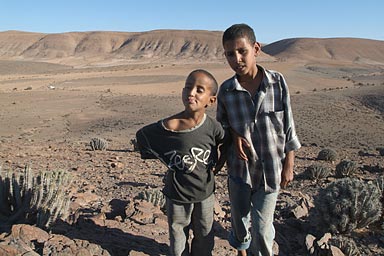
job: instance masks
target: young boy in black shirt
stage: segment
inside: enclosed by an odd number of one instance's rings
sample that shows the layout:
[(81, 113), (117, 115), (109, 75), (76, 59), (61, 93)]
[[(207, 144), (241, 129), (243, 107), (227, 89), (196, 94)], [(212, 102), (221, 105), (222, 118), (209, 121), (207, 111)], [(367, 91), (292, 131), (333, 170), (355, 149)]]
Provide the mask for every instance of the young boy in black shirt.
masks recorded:
[[(163, 192), (166, 197), (166, 208), (169, 226), (170, 246), (170, 255), (211, 255), (214, 245), (214, 237), (212, 229), (213, 223), (214, 193), (214, 175), (213, 171), (217, 161), (217, 148), (224, 138), (224, 131), (220, 124), (205, 113), (207, 107), (212, 106), (216, 101), (216, 95), (218, 88), (217, 80), (208, 72), (200, 69), (193, 71), (188, 75), (182, 93), (182, 98), (185, 109), (179, 113), (142, 128), (136, 134), (138, 144), (142, 158), (157, 158), (167, 165), (168, 171)], [(188, 242), (190, 227), (194, 234), (190, 249)]]

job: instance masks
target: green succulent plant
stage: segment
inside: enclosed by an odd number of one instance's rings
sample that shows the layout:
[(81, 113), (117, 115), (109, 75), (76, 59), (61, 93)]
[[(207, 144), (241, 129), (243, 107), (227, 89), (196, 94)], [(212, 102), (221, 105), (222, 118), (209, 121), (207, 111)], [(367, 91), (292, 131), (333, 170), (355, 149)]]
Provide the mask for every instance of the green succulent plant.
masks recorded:
[(337, 160), (338, 156), (337, 152), (334, 150), (330, 148), (324, 148), (326, 149), (322, 149), (318, 154), (317, 159), (319, 160), (330, 161), (332, 162)]
[(361, 254), (354, 240), (350, 238), (343, 236), (339, 235), (331, 238), (330, 243), (331, 244), (339, 248), (345, 255), (352, 256), (360, 256)]
[(332, 170), (328, 167), (321, 164), (316, 163), (307, 167), (305, 172), (306, 176), (313, 180), (317, 180), (321, 179), (326, 178), (330, 175), (331, 171)]
[(134, 198), (144, 200), (149, 202), (156, 206), (158, 206), (162, 209), (165, 205), (166, 201), (164, 194), (159, 190), (146, 190), (141, 192)]
[(100, 138), (92, 138), (90, 142), (90, 144), (91, 150), (95, 151), (96, 150), (106, 150), (108, 146), (108, 142), (104, 139)]
[(68, 172), (60, 171), (39, 172), (37, 175), (32, 172), (29, 166), (26, 166), (22, 172), (15, 172), (11, 170), (3, 171), (0, 167), (0, 224), (5, 225), (11, 225), (19, 223), (33, 224), (44, 229), (49, 229), (54, 222), (59, 218), (65, 219), (68, 216), (70, 199), (67, 190), (71, 182), (71, 177)]
[(354, 161), (346, 160), (342, 160), (336, 167), (336, 171), (335, 173), (336, 177), (340, 178), (352, 176), (357, 170), (357, 166), (355, 162)]
[(320, 190), (319, 194), (315, 198), (315, 209), (318, 214), (319, 226), (324, 228), (327, 232), (329, 231), (335, 234), (340, 233), (347, 233), (359, 228), (365, 227), (379, 219), (381, 215), (382, 207), (378, 207), (380, 204), (381, 194), (378, 188), (375, 184), (369, 183), (355, 178), (351, 178), (346, 178), (340, 179), (331, 183), (324, 189)]

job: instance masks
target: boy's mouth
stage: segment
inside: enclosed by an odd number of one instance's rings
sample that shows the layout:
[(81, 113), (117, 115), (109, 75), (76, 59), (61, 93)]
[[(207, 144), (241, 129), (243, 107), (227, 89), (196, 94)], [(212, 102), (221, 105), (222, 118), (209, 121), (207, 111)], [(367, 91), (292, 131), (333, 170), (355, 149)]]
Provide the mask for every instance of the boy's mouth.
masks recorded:
[(185, 101), (189, 104), (195, 104), (196, 102), (197, 101), (193, 98), (189, 98)]
[(239, 65), (235, 68), (240, 71), (244, 70), (246, 66), (244, 65)]

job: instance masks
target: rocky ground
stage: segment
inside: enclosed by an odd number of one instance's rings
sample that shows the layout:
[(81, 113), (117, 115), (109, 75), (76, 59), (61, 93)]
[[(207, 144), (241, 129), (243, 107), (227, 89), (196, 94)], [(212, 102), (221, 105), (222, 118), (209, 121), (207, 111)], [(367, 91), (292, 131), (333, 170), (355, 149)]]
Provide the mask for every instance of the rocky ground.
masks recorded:
[[(136, 130), (142, 126), (180, 110), (181, 104), (177, 93), (168, 93), (125, 94), (123, 89), (114, 91), (114, 87), (99, 86), (93, 90), (83, 90), (79, 81), (74, 81), (70, 84), (57, 84), (55, 89), (28, 89), (24, 86), (16, 90), (7, 90), (0, 94), (0, 119), (1, 123), (0, 154), (0, 163), (3, 173), (8, 170), (21, 171), (28, 165), (34, 171), (62, 169), (69, 172), (74, 180), (69, 188), (71, 199), (70, 217), (54, 224), (50, 233), (31, 225), (2, 226), (0, 238), (0, 255), (167, 255), (168, 243), (168, 234), (166, 218), (160, 207), (141, 199), (144, 192), (156, 194), (162, 187), (162, 178), (166, 170), (157, 160), (141, 160), (131, 143)], [(322, 242), (326, 242), (327, 238), (319, 229), (320, 224), (313, 215), (315, 196), (336, 179), (335, 174), (336, 165), (343, 159), (349, 159), (357, 163), (357, 172), (352, 175), (366, 181), (375, 180), (382, 176), (384, 171), (384, 156), (380, 155), (379, 148), (384, 146), (384, 116), (383, 107), (384, 85), (379, 84), (368, 86), (356, 86), (342, 89), (320, 90), (309, 93), (292, 93), (292, 100), (297, 130), (303, 145), (296, 155), (295, 179), (287, 189), (281, 191), (275, 215), (276, 238), (275, 251), (277, 255), (309, 255), (306, 243), (311, 245), (309, 233)], [(217, 184), (215, 214), (215, 244), (214, 255), (236, 255), (234, 251), (226, 240), (230, 227), (230, 210), (226, 182), (227, 177), (224, 169), (216, 178)], [(384, 255), (384, 244), (383, 231), (378, 222), (343, 236), (354, 240), (362, 255)], [(306, 168), (315, 163), (321, 163), (331, 168), (333, 172), (326, 178), (311, 181), (305, 174)], [(325, 148), (332, 148), (338, 153), (337, 160), (330, 162), (317, 160), (318, 153)], [(109, 143), (105, 151), (91, 150), (89, 143), (93, 137), (104, 139)], [(331, 253), (319, 250), (317, 255), (337, 255), (335, 250)], [(163, 83), (170, 83), (181, 78), (169, 77)], [(208, 112), (214, 116), (214, 108)]]

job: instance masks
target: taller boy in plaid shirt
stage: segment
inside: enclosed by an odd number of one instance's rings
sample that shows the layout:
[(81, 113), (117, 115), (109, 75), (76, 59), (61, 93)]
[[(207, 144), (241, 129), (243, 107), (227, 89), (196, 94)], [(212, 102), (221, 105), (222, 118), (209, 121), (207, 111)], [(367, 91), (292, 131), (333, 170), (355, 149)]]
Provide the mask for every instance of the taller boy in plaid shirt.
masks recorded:
[[(278, 72), (265, 69), (261, 66), (256, 64), (256, 57), (260, 54), (261, 46), (256, 40), (253, 29), (245, 24), (235, 24), (227, 29), (223, 35), (222, 41), (226, 58), (230, 66), (236, 74), (221, 85), (218, 95), (217, 120), (232, 133), (232, 141), (227, 151), (228, 185), (231, 204), (232, 229), (229, 239), (230, 244), (238, 250), (238, 255), (246, 255), (248, 248), (251, 255), (273, 255), (272, 249), (275, 232), (273, 225), (274, 212), (280, 187), (284, 187), (293, 180), (294, 150), (300, 149), (300, 143), (296, 134), (292, 113), (288, 88), (283, 76)], [(248, 230), (252, 224), (252, 235)]]

